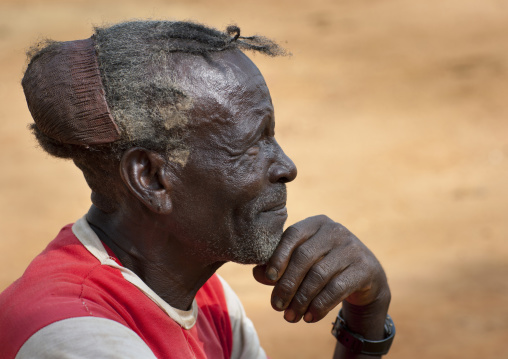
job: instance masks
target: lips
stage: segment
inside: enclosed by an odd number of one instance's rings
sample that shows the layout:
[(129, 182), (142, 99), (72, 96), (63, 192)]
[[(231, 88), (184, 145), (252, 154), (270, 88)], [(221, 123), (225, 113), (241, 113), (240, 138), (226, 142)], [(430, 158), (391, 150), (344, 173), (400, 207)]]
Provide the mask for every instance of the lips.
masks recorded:
[(267, 195), (263, 197), (262, 201), (259, 202), (260, 206), (261, 212), (268, 213), (287, 214), (286, 204), (287, 198), (287, 194), (285, 186), (282, 185), (274, 191)]
[(286, 202), (282, 202), (284, 203), (277, 204), (270, 208), (264, 211), (267, 212), (276, 211), (285, 210), (286, 208)]
[(263, 213), (264, 213), (271, 216), (281, 216), (284, 218), (286, 218), (288, 214), (287, 212), (286, 203), (284, 202), (282, 203), (276, 204), (272, 206), (270, 206), (270, 208), (262, 212)]

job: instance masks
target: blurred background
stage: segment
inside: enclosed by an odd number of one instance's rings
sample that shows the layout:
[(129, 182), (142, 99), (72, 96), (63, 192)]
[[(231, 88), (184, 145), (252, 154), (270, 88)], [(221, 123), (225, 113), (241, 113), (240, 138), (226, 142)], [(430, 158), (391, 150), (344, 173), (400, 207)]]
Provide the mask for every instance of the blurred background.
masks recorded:
[[(250, 54), (265, 76), (276, 108), (277, 136), (281, 145), (298, 166), (299, 176), (289, 187), (289, 224), (315, 214), (325, 214), (345, 225), (372, 249), (381, 261), (389, 277), (393, 298), (390, 311), (398, 330), (389, 358), (508, 358), (508, 120), (508, 2), (501, 0), (434, 0), (422, 1), (388, 0), (264, 0), (108, 1), (0, 0), (0, 291), (19, 277), (32, 258), (40, 252), (64, 225), (84, 215), (90, 203), (88, 188), (78, 169), (70, 162), (50, 158), (37, 148), (26, 127), (31, 120), (20, 85), (25, 63), (25, 50), (39, 39), (72, 40), (90, 37), (93, 25), (101, 25), (134, 18), (192, 19), (221, 29), (236, 22), (244, 35), (259, 33), (275, 39), (292, 51), (293, 57), (272, 59)], [(289, 324), (269, 306), (270, 289), (252, 280), (251, 267), (227, 263), (220, 271), (240, 296), (259, 333), (262, 344), (271, 358), (330, 358), (335, 342), (330, 333), (336, 310), (318, 324)]]

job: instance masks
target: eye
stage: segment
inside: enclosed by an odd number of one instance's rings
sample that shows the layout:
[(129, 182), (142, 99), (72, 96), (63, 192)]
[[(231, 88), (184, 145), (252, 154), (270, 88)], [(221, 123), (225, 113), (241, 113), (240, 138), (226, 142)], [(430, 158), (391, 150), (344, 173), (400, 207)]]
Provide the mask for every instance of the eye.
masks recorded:
[(251, 147), (246, 151), (246, 154), (250, 156), (254, 156), (258, 154), (260, 150), (260, 146), (259, 145), (255, 145)]

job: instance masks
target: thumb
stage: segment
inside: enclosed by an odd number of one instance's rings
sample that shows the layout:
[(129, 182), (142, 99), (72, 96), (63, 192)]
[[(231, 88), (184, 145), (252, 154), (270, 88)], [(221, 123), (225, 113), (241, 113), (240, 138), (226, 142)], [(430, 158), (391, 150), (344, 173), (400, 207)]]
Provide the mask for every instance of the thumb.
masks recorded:
[(262, 284), (267, 285), (274, 286), (276, 283), (276, 281), (269, 280), (266, 275), (266, 270), (267, 266), (268, 265), (264, 264), (262, 265), (258, 265), (253, 268), (253, 275), (256, 281), (257, 281)]

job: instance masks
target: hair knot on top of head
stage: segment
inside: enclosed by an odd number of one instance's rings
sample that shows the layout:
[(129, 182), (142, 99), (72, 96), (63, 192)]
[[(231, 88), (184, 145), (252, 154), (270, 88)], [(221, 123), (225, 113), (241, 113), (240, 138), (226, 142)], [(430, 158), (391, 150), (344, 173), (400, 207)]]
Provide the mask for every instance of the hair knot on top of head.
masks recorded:
[(226, 32), (230, 35), (234, 35), (231, 40), (232, 41), (236, 41), (240, 36), (240, 28), (236, 25), (231, 25), (227, 27)]

